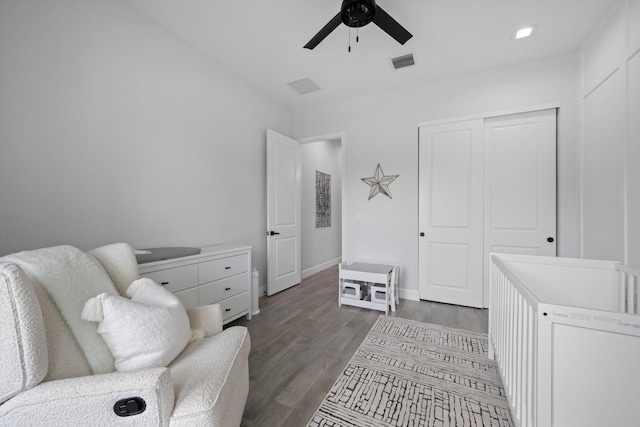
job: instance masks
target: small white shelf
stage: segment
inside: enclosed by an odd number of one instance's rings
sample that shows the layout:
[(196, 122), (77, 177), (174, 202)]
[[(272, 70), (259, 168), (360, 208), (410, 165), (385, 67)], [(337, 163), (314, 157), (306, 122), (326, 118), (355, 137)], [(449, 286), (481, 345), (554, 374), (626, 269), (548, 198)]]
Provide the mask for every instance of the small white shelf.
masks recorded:
[[(339, 306), (344, 305), (354, 306), (382, 311), (387, 315), (391, 306), (391, 311), (395, 312), (396, 306), (399, 302), (399, 298), (397, 289), (398, 283), (398, 267), (391, 265), (372, 264), (362, 263), (350, 263), (344, 262), (339, 265)], [(345, 284), (349, 285), (355, 282), (359, 283), (361, 287), (367, 287), (367, 289), (361, 289), (360, 295), (364, 295), (362, 299), (344, 296), (345, 290)], [(386, 301), (371, 301), (372, 292), (370, 287), (374, 284), (383, 284), (386, 292)]]

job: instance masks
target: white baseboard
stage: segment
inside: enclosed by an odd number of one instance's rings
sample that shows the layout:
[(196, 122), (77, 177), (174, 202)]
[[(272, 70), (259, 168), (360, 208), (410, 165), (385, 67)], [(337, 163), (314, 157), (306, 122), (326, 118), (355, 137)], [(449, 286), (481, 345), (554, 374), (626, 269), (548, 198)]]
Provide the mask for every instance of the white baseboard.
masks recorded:
[[(339, 257), (308, 269), (302, 272), (302, 280), (314, 274), (324, 270), (338, 264), (343, 260)], [(259, 296), (261, 297), (267, 295), (267, 288), (266, 284), (259, 287)]]
[(314, 274), (324, 270), (340, 263), (342, 259), (343, 258), (339, 257), (334, 259), (318, 265), (303, 271), (302, 273), (302, 277), (303, 279), (308, 277)]
[(399, 291), (399, 296), (401, 299), (405, 299), (409, 300), (418, 301), (420, 300), (419, 295), (419, 291), (417, 290), (409, 290), (400, 288)]

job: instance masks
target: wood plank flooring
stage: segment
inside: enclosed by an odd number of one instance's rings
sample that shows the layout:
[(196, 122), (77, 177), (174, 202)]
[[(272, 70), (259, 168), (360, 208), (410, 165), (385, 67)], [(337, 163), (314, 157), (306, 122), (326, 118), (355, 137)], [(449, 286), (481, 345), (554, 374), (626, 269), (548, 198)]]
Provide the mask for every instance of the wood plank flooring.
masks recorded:
[[(305, 426), (378, 317), (383, 312), (348, 306), (338, 307), (338, 270), (337, 265), (307, 278), (301, 284), (273, 296), (260, 298), (260, 313), (247, 322), (245, 317), (232, 322), (226, 326), (241, 325), (248, 327), (252, 346), (249, 358), (250, 389), (242, 423), (243, 427)], [(487, 332), (487, 311), (479, 309), (422, 301), (401, 300), (393, 316), (480, 332)]]

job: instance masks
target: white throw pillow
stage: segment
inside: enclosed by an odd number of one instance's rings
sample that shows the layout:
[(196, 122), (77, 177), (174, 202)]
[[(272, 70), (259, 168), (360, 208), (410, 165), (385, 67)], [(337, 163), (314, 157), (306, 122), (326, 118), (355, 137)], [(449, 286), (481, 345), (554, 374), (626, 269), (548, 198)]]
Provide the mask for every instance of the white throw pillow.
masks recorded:
[(165, 367), (179, 355), (192, 338), (188, 316), (180, 300), (169, 291), (147, 278), (142, 278), (133, 282), (126, 291), (131, 299), (115, 295), (103, 293), (87, 301), (82, 312), (82, 319), (89, 321), (99, 321), (97, 330), (104, 340), (115, 359), (116, 371), (130, 371), (154, 367)]
[(21, 392), (31, 388), (40, 383), (46, 375), (48, 368), (48, 358), (45, 329), (41, 310), (37, 296), (31, 282), (24, 271), (17, 265), (0, 261), (0, 364), (2, 371), (0, 382), (0, 404)]

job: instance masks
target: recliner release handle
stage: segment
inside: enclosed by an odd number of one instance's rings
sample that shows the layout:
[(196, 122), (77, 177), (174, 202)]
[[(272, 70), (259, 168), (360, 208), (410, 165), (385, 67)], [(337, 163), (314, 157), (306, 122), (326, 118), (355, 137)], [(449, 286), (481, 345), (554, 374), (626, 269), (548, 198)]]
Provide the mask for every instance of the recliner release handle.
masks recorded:
[(117, 401), (114, 405), (113, 409), (116, 414), (121, 417), (125, 417), (139, 414), (145, 411), (146, 407), (146, 402), (142, 398), (138, 397), (132, 397)]

